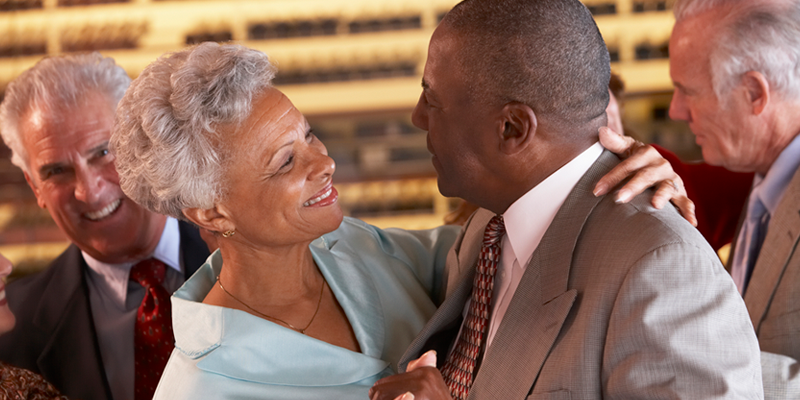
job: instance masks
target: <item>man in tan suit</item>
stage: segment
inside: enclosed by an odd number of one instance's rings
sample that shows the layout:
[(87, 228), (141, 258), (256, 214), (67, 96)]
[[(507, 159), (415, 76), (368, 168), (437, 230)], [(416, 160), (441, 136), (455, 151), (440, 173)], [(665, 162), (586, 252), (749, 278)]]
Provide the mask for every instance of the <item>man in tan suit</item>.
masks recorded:
[(676, 23), (670, 42), (671, 76), (676, 87), (669, 115), (674, 119), (687, 121), (702, 148), (705, 161), (735, 171), (756, 173), (750, 196), (734, 241), (730, 267), (732, 276), (744, 298), (761, 347), (765, 398), (800, 399), (800, 237), (800, 0), (684, 0), (675, 4)]
[(450, 277), (447, 299), (409, 348), (399, 367), (404, 373), (383, 379), (371, 389), (371, 399), (676, 399), (759, 399), (762, 395), (758, 345), (744, 305), (733, 283), (706, 242), (674, 209), (657, 211), (640, 197), (620, 206), (611, 196), (594, 197), (593, 185), (620, 161), (597, 144), (597, 130), (606, 124), (605, 108), (608, 102), (609, 55), (589, 11), (577, 0), (466, 0), (447, 14), (432, 37), (423, 78), (423, 92), (413, 115), (414, 124), (426, 130), (441, 193), (448, 196), (458, 196), (483, 207), (472, 216), (448, 258)]

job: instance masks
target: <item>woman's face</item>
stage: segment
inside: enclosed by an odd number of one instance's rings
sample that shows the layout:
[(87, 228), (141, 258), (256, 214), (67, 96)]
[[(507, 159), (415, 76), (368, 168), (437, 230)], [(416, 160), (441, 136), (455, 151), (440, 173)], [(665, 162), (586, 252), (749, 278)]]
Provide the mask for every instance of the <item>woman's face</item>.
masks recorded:
[(282, 246), (311, 241), (339, 227), (343, 216), (337, 201), (338, 193), (332, 185), (332, 175), (335, 169), (335, 163), (327, 154), (327, 149), (312, 133), (308, 122), (283, 93), (271, 87), (267, 92), (254, 100), (251, 115), (231, 136), (232, 146), (231, 162), (225, 170), (223, 180), (229, 190), (224, 201), (217, 205), (226, 210), (236, 229), (236, 235), (230, 239), (247, 241), (256, 246)]
[(6, 298), (5, 286), (4, 282), (7, 277), (12, 271), (13, 267), (10, 261), (0, 254), (0, 334), (5, 333), (13, 329), (15, 322), (15, 318), (8, 306)]

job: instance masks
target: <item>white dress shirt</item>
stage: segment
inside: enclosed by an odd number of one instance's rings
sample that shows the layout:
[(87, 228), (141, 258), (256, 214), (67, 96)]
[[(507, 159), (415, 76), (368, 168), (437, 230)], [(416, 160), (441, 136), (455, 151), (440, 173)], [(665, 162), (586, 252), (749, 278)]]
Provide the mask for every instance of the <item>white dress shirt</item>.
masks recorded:
[(529, 191), (512, 204), (503, 215), (506, 232), (501, 244), (501, 258), (495, 278), (492, 305), (492, 310), (487, 341), (487, 349), (490, 346), (530, 260), (534, 252), (557, 213), (576, 184), (603, 152), (603, 147), (597, 142)]
[[(555, 216), (576, 184), (600, 156), (604, 149), (598, 142), (593, 145), (555, 172), (514, 202), (504, 213), (505, 234), (501, 243), (501, 258), (495, 277), (492, 304), (492, 310), (488, 332), (486, 349), (490, 348), (491, 344), (535, 249), (536, 249)], [(464, 322), (469, 309), (470, 300), (468, 299), (463, 310)], [(463, 323), (458, 335), (459, 337), (463, 328)]]
[[(134, 399), (134, 331), (136, 314), (145, 294), (144, 288), (136, 282), (129, 281), (130, 270), (139, 261), (120, 264), (107, 264), (94, 259), (86, 253), (81, 252), (89, 268), (86, 276), (89, 289), (92, 316), (97, 335), (105, 373), (115, 400)], [(180, 234), (177, 220), (169, 216), (154, 253), (143, 259), (154, 257), (168, 265), (164, 287), (171, 294), (184, 283), (183, 264), (180, 249)]]

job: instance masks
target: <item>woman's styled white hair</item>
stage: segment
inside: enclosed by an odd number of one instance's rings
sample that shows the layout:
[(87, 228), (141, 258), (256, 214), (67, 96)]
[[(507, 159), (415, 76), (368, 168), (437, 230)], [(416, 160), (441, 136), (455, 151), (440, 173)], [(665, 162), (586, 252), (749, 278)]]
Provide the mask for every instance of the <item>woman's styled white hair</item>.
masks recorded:
[(733, 88), (741, 82), (742, 75), (750, 71), (757, 71), (762, 73), (775, 91), (790, 100), (800, 99), (800, 1), (796, 0), (677, 0), (674, 10), (677, 23), (713, 8), (724, 7), (731, 11), (722, 24), (722, 28), (716, 35), (710, 56), (710, 61), (713, 87), (718, 98), (722, 98)]
[(253, 100), (270, 87), (277, 70), (264, 53), (238, 45), (212, 43), (208, 42), (177, 52), (164, 55), (147, 67), (138, 78), (134, 80), (119, 105), (111, 141), (112, 150), (116, 153), (116, 164), (122, 190), (137, 203), (152, 211), (183, 219), (182, 208), (212, 208), (215, 202), (226, 194), (221, 182), (222, 170), (230, 156), (227, 151), (225, 134), (232, 131), (228, 128), (244, 122), (251, 113)]
[(112, 112), (120, 100), (129, 84), (130, 80), (125, 71), (110, 58), (105, 58), (97, 52), (85, 54), (78, 54), (44, 58), (33, 67), (24, 72), (8, 85), (4, 100), (0, 106), (0, 133), (4, 142), (12, 151), (12, 162), (24, 171), (30, 174), (28, 163), (28, 155), (23, 143), (23, 133), (20, 129), (21, 119), (28, 113), (35, 109), (52, 118), (59, 114), (67, 112), (79, 105), (90, 95), (96, 93), (104, 95)]

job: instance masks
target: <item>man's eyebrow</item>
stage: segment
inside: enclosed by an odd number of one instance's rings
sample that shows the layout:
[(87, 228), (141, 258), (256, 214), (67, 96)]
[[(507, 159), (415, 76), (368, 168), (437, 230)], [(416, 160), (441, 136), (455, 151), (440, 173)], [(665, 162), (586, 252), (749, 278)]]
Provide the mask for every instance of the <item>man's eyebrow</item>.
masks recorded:
[(93, 154), (100, 150), (105, 150), (109, 149), (109, 141), (107, 140), (89, 149), (86, 153), (87, 154)]
[(38, 169), (39, 176), (41, 177), (46, 175), (48, 171), (59, 167), (63, 167), (65, 164), (61, 162), (53, 162), (55, 163), (51, 163), (43, 165)]
[(422, 82), (423, 91), (428, 99), (428, 101), (431, 101), (435, 103), (437, 102), (437, 98), (436, 94), (431, 88), (427, 81), (426, 81), (423, 77)]

